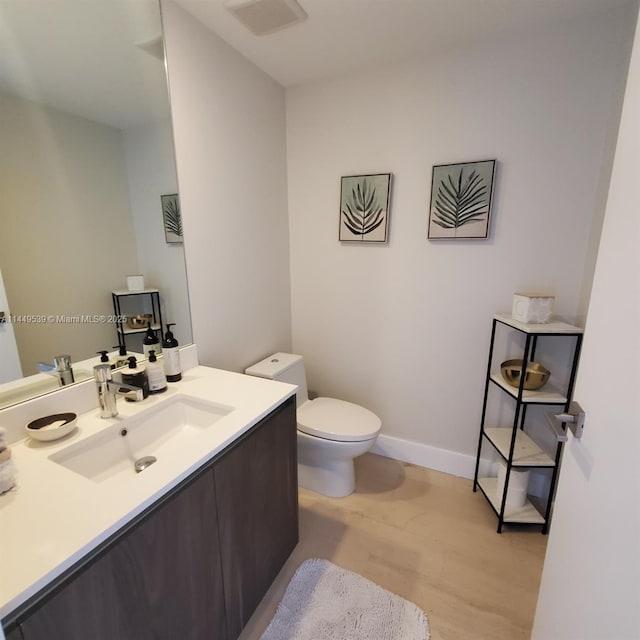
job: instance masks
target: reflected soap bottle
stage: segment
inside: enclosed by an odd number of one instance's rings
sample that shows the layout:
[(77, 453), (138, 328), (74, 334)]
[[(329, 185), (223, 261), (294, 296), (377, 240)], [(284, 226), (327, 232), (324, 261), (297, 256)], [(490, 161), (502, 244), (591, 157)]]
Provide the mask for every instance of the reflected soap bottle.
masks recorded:
[(114, 357), (114, 363), (111, 368), (119, 368), (125, 366), (127, 366), (128, 362), (128, 358), (125, 344), (120, 345), (116, 345), (112, 348), (118, 349), (118, 355)]
[(156, 356), (160, 354), (161, 351), (160, 340), (150, 325), (147, 329), (145, 337), (143, 340), (143, 352), (145, 357), (149, 358), (150, 351), (155, 351)]
[[(149, 386), (147, 376), (145, 370), (137, 366), (137, 362), (135, 356), (130, 356), (128, 359), (128, 367), (122, 371), (122, 382), (142, 389), (143, 393), (143, 398), (147, 398), (149, 395)], [(133, 401), (128, 398), (124, 398), (128, 401)]]
[[(101, 364), (105, 364), (109, 363), (108, 351), (106, 350), (102, 350), (97, 352), (96, 353), (100, 355), (100, 362)], [(115, 363), (110, 363), (111, 369), (115, 369)]]

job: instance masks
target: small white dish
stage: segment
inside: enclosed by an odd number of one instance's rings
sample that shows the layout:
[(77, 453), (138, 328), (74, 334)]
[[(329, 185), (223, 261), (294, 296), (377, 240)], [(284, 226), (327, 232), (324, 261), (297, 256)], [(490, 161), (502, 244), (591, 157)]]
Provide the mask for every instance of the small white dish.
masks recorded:
[(59, 439), (69, 434), (76, 428), (77, 414), (73, 413), (64, 413), (60, 414), (55, 414), (36, 419), (25, 426), (25, 430), (30, 437), (36, 440), (43, 441), (51, 441)]

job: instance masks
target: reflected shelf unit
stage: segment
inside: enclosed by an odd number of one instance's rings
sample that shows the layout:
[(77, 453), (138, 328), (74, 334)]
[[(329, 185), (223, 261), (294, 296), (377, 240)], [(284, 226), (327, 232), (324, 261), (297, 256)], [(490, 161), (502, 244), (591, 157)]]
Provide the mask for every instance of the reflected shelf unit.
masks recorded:
[(116, 319), (116, 326), (119, 345), (127, 347), (126, 337), (138, 334), (146, 334), (148, 327), (136, 329), (129, 328), (123, 321), (123, 316), (128, 314), (123, 309), (123, 301), (127, 308), (127, 312), (131, 313), (131, 309), (132, 305), (129, 301), (136, 299), (140, 303), (139, 308), (135, 313), (149, 313), (149, 306), (152, 316), (151, 327), (161, 342), (162, 339), (162, 317), (160, 303), (159, 289), (151, 288), (147, 288), (138, 291), (122, 290), (116, 290), (112, 291), (112, 297), (114, 312)]
[[(554, 322), (543, 324), (526, 324), (513, 319), (508, 314), (499, 314), (493, 317), (473, 487), (474, 493), (479, 489), (491, 506), (498, 519), (497, 531), (501, 534), (504, 524), (531, 524), (542, 525), (542, 533), (548, 533), (563, 443), (560, 439), (555, 442), (555, 451), (550, 452), (538, 443), (533, 433), (528, 433), (527, 408), (533, 405), (549, 405), (558, 413), (568, 411), (574, 387), (582, 342), (583, 329), (563, 322)], [(539, 390), (524, 390), (525, 377), (521, 375), (519, 387), (513, 387), (503, 378), (496, 360), (496, 336), (498, 331), (515, 332), (525, 339), (521, 354), (524, 370), (529, 362), (533, 362), (541, 340), (553, 351), (554, 340), (572, 340), (568, 347), (569, 362), (568, 371), (560, 383), (554, 380), (556, 388), (548, 383)], [(518, 471), (545, 468), (550, 475), (548, 489), (543, 497), (528, 495), (523, 506), (512, 506), (508, 504), (507, 495), (511, 473), (515, 467)], [(501, 395), (512, 399), (513, 417), (509, 426), (498, 426), (486, 423), (490, 396), (494, 390)], [(484, 444), (506, 465), (504, 485), (501, 492), (498, 488), (498, 478), (480, 475), (481, 454)]]

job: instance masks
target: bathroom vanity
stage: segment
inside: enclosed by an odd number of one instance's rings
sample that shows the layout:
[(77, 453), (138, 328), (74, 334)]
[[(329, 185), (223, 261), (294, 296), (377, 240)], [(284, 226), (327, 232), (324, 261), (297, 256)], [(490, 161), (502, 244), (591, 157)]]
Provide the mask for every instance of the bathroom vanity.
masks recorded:
[[(12, 445), (20, 480), (11, 495), (0, 496), (0, 541), (3, 553), (0, 610), (6, 635), (11, 640), (66, 639), (191, 638), (236, 639), (298, 541), (298, 523), (295, 390), (293, 386), (203, 367), (194, 367), (166, 395), (135, 403), (118, 402), (120, 417), (101, 421), (96, 410), (79, 416), (79, 432), (47, 447), (25, 441)], [(114, 430), (128, 429), (132, 438), (150, 423), (162, 428), (161, 417), (192, 403), (203, 414), (220, 412), (210, 425), (197, 414), (184, 420), (190, 427), (163, 432), (162, 439), (172, 441), (172, 450), (156, 446), (158, 462), (138, 474), (111, 461), (95, 476), (75, 460), (100, 453)]]

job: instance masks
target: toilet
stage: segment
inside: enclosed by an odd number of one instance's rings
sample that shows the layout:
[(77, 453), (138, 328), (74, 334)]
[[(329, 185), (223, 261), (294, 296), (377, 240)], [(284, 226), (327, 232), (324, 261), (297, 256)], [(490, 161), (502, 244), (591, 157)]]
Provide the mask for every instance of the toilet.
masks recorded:
[(302, 355), (276, 353), (245, 369), (246, 374), (298, 385), (296, 394), (297, 408), (298, 482), (301, 487), (331, 497), (345, 497), (355, 490), (354, 459), (368, 451), (376, 441), (381, 428), (381, 420), (372, 412), (358, 405), (337, 399), (320, 397), (309, 401)]

